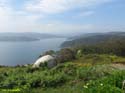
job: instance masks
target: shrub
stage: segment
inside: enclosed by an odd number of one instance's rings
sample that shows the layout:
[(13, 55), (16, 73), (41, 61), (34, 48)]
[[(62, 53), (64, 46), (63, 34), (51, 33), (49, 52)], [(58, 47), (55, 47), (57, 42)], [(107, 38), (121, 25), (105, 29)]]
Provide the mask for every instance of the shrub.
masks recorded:
[(74, 58), (75, 60), (75, 54), (71, 49), (67, 48), (63, 49), (60, 49), (62, 50), (58, 51), (56, 58), (57, 63), (62, 63), (73, 60)]

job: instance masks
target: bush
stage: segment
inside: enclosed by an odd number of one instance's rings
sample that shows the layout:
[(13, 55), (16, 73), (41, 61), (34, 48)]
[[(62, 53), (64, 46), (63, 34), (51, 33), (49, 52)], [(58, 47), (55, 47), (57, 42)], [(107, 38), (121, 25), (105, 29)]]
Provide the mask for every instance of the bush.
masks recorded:
[(57, 63), (62, 63), (73, 60), (74, 58), (75, 60), (75, 54), (71, 49), (67, 48), (63, 49), (60, 49), (62, 50), (58, 51), (56, 58)]
[(87, 82), (89, 83), (85, 83), (87, 84), (83, 86), (84, 90), (82, 90), (86, 93), (94, 93), (92, 92), (97, 93), (123, 93), (122, 87), (122, 83), (125, 78), (125, 71), (117, 71), (119, 72), (114, 72), (112, 75), (99, 79), (95, 81), (92, 81), (94, 80)]

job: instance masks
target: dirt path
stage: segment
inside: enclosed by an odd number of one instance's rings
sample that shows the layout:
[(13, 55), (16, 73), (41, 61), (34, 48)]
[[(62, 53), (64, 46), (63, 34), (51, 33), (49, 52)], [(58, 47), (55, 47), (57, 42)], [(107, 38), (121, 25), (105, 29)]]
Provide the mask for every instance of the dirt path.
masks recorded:
[(125, 70), (125, 64), (119, 63), (113, 63), (111, 66), (116, 68), (120, 70)]

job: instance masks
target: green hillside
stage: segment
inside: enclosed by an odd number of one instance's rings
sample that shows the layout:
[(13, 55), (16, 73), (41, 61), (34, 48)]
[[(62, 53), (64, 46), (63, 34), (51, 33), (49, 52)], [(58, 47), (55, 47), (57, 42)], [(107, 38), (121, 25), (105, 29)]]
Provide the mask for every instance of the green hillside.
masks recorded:
[[(125, 61), (125, 57), (120, 57), (113, 55), (108, 55), (104, 54), (100, 55), (96, 54), (86, 54), (88, 55), (82, 54), (76, 54), (76, 58), (70, 61), (66, 61), (62, 63), (58, 63), (57, 67), (52, 68), (42, 67), (37, 69), (33, 69), (30, 64), (28, 67), (23, 66), (19, 67), (20, 66), (12, 67), (0, 67), (0, 91), (7, 93), (55, 93), (123, 93), (124, 89), (124, 87), (122, 83), (125, 79), (125, 65), (123, 65)], [(123, 66), (123, 69), (120, 68)], [(120, 62), (118, 63), (115, 62)]]

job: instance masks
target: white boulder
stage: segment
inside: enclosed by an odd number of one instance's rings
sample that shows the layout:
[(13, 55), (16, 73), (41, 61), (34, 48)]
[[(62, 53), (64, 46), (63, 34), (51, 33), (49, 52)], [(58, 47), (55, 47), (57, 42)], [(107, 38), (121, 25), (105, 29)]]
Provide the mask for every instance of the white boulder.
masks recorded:
[(37, 68), (40, 67), (41, 64), (45, 64), (46, 62), (48, 68), (49, 67), (50, 68), (55, 66), (56, 65), (55, 58), (53, 56), (49, 55), (44, 55), (46, 56), (43, 56), (37, 60), (36, 61), (33, 65), (33, 68)]

